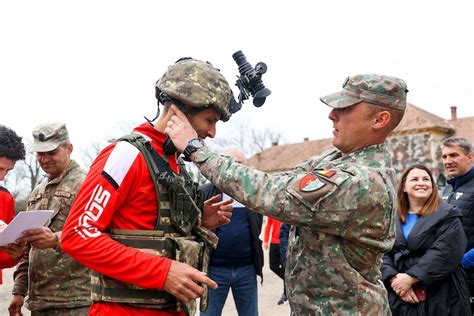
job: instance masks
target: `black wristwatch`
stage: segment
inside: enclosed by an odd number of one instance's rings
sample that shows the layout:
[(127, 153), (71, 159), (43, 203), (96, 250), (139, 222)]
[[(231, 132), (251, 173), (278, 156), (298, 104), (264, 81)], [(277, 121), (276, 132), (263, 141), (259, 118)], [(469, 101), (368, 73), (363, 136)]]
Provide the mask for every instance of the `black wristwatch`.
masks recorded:
[(190, 155), (195, 152), (201, 148), (205, 146), (205, 144), (202, 140), (198, 138), (195, 138), (190, 140), (184, 150), (183, 154), (186, 161), (190, 161)]

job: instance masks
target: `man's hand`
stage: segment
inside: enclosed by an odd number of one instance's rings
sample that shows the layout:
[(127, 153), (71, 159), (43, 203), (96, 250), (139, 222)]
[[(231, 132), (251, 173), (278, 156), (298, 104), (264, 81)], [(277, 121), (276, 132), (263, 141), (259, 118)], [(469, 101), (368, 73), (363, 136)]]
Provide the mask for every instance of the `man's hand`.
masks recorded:
[(23, 255), (27, 247), (26, 248), (26, 243), (11, 243), (4, 246), (0, 246), (0, 250), (1, 250), (7, 253), (11, 258), (16, 259), (17, 259)]
[(417, 279), (405, 273), (398, 273), (396, 276), (391, 279), (391, 286), (395, 293), (401, 297), (404, 297), (411, 288), (412, 285), (418, 281)]
[(21, 309), (24, 303), (24, 296), (18, 294), (14, 294), (10, 303), (9, 308), (8, 306), (9, 314), (11, 316), (22, 316)]
[(265, 250), (268, 250), (269, 248), (269, 243), (267, 242), (262, 244), (264, 245), (263, 246)]
[(28, 243), (32, 246), (38, 249), (42, 249), (55, 248), (58, 246), (59, 242), (57, 235), (52, 232), (48, 227), (44, 227), (37, 229), (32, 229), (23, 231), (24, 236), (16, 240), (17, 243)]
[(221, 193), (212, 197), (204, 202), (202, 221), (203, 226), (209, 229), (213, 229), (226, 224), (230, 223), (230, 219), (232, 215), (233, 205), (232, 207), (233, 199), (229, 199), (221, 202)]
[(178, 152), (182, 153), (190, 140), (198, 137), (196, 132), (188, 120), (185, 114), (183, 114), (173, 103), (170, 110), (174, 111), (175, 115), (173, 115), (167, 123), (167, 126), (164, 131), (170, 137), (174, 144)]
[(204, 294), (204, 288), (198, 284), (198, 282), (207, 285), (213, 289), (217, 289), (217, 284), (202, 272), (193, 268), (186, 264), (176, 261), (172, 261), (170, 269), (163, 289), (174, 296), (179, 300), (183, 302), (187, 302), (191, 300), (194, 300)]

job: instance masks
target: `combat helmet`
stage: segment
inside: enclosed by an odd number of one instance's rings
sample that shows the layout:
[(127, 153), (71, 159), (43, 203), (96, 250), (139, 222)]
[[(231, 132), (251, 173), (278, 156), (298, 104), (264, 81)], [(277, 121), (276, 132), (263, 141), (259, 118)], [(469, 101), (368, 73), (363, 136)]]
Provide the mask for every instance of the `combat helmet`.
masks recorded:
[(182, 58), (168, 68), (163, 75), (156, 83), (156, 96), (159, 102), (163, 104), (165, 100), (171, 100), (176, 101), (181, 108), (185, 105), (195, 110), (199, 111), (206, 108), (213, 108), (217, 110), (221, 113), (221, 120), (226, 121), (229, 119), (231, 114), (230, 109), (231, 104), (234, 100), (232, 91), (227, 81), (218, 69), (214, 68), (211, 63), (189, 58)]

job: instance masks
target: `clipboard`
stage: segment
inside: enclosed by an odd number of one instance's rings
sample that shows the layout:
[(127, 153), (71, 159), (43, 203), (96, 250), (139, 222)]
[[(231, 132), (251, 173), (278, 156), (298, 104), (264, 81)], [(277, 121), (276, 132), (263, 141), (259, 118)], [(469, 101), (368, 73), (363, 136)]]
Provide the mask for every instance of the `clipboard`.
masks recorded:
[(52, 210), (35, 210), (31, 211), (23, 211), (18, 213), (16, 217), (12, 220), (0, 234), (0, 246), (15, 242), (15, 240), (23, 236), (22, 232), (26, 230), (31, 229), (41, 228), (48, 220), (52, 216), (53, 212)]

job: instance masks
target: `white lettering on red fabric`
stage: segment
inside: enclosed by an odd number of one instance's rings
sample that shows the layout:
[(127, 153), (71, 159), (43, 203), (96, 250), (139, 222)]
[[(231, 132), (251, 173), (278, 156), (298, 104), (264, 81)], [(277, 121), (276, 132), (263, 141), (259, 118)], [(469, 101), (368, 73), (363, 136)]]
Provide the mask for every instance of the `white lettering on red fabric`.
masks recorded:
[(85, 239), (90, 238), (98, 237), (101, 233), (95, 225), (91, 225), (92, 222), (97, 222), (102, 214), (112, 194), (107, 190), (103, 188), (101, 184), (97, 184), (97, 185), (93, 191), (90, 199), (85, 208), (85, 212), (79, 217), (79, 221), (78, 226), (74, 227), (75, 231)]

